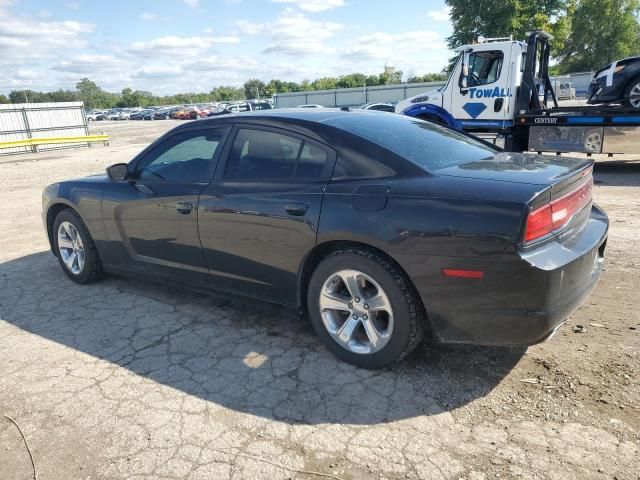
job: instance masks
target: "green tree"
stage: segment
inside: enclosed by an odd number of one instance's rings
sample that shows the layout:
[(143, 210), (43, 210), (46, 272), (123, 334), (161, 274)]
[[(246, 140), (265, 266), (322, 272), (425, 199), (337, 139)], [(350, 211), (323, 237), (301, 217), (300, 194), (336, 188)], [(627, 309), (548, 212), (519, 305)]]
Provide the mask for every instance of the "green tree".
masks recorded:
[(413, 76), (407, 79), (407, 83), (413, 83), (430, 82), (443, 81), (447, 79), (447, 73), (429, 73), (421, 76)]
[(2, 94), (0, 94), (0, 104), (6, 104), (10, 103), (10, 101), (8, 97)]
[(338, 79), (335, 77), (322, 77), (311, 82), (310, 87), (311, 90), (326, 90), (333, 89), (337, 88)]
[(245, 96), (244, 89), (231, 86), (221, 86), (214, 88), (211, 92), (211, 101), (227, 101), (240, 100), (246, 97)]
[(251, 99), (265, 96), (265, 86), (264, 82), (258, 79), (249, 79), (243, 85), (246, 98)]
[(476, 41), (479, 36), (490, 37), (502, 37), (513, 35), (514, 39), (524, 40), (527, 32), (538, 29), (546, 30), (554, 35), (553, 48), (562, 49), (569, 33), (569, 18), (568, 11), (575, 0), (503, 0), (499, 2), (487, 2), (479, 0), (445, 0), (447, 5), (451, 7), (450, 17), (453, 27), (453, 33), (447, 40), (449, 47), (453, 48)]
[(115, 106), (119, 100), (119, 95), (105, 91), (94, 82), (86, 78), (82, 78), (76, 85), (76, 90), (79, 100), (83, 101), (86, 108), (90, 109), (97, 108), (111, 108)]
[(559, 73), (595, 70), (617, 59), (640, 54), (640, 0), (579, 0), (572, 18), (571, 34), (559, 54), (559, 62), (555, 69)]

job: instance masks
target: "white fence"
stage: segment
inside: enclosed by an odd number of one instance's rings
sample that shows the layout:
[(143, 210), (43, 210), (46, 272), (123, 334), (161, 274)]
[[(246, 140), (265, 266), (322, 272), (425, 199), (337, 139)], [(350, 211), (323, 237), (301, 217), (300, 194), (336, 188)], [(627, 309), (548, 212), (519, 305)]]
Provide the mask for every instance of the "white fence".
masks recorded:
[[(346, 88), (340, 89), (284, 93), (275, 95), (275, 108), (289, 108), (304, 104), (318, 104), (328, 107), (354, 106), (374, 102), (395, 103), (406, 98), (435, 89), (446, 83), (442, 82), (410, 83), (371, 87)], [(575, 88), (577, 97), (586, 96), (588, 86), (593, 76), (593, 72), (584, 72), (558, 77), (552, 77), (552, 83), (556, 79), (571, 82)]]
[[(56, 103), (2, 104), (0, 104), (0, 143), (31, 139), (49, 139), (69, 137), (81, 137), (89, 134), (83, 102), (60, 102)], [(0, 155), (50, 150), (89, 145), (85, 142), (78, 143), (48, 144), (10, 147), (0, 149)]]
[(295, 107), (302, 104), (319, 104), (328, 107), (352, 106), (375, 102), (390, 102), (394, 103), (404, 99), (441, 86), (445, 82), (428, 82), (424, 83), (411, 83), (371, 87), (347, 88), (328, 90), (285, 93), (275, 95), (275, 108), (284, 108)]

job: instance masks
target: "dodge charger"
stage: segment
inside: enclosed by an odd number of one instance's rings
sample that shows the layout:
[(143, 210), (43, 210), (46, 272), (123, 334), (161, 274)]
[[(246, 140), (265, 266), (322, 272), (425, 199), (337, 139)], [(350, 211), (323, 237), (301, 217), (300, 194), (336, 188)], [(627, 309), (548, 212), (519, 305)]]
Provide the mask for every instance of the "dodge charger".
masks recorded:
[(365, 368), (379, 368), (405, 357), (427, 335), (436, 342), (494, 345), (530, 345), (549, 339), (569, 315), (585, 301), (601, 274), (608, 229), (608, 217), (592, 200), (592, 164), (590, 160), (503, 152), (473, 137), (413, 118), (368, 110), (294, 109), (254, 112), (189, 122), (166, 133), (127, 163), (111, 165), (104, 174), (51, 184), (43, 191), (43, 219), (51, 248), (67, 277), (84, 285), (109, 274), (122, 274), (202, 290), (215, 290), (285, 305), (304, 312), (326, 347), (341, 359)]

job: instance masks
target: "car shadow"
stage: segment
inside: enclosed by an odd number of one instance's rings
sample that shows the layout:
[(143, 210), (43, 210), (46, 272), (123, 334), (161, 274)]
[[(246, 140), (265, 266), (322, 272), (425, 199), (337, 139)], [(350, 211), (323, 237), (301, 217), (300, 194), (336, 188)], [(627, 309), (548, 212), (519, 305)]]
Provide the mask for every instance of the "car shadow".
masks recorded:
[(110, 277), (88, 286), (76, 285), (63, 274), (55, 258), (47, 251), (0, 263), (0, 319), (24, 330), (126, 369), (146, 378), (231, 409), (289, 423), (329, 423), (374, 424), (451, 411), (487, 394), (508, 374), (525, 352), (524, 348), (489, 348), (422, 345), (405, 361), (391, 368), (378, 371), (363, 370), (339, 361), (324, 348), (308, 323), (289, 310), (265, 304), (196, 293), (119, 277)]
[(640, 162), (596, 162), (594, 165), (594, 182), (596, 185), (611, 186), (640, 186)]

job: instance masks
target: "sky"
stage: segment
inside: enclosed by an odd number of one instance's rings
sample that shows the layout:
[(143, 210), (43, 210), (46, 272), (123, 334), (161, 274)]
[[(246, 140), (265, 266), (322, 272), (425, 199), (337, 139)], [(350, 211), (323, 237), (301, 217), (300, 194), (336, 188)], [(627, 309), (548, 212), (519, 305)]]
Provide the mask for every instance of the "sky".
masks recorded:
[(228, 85), (240, 86), (248, 79), (299, 81), (358, 72), (376, 74), (383, 71), (385, 64), (392, 64), (407, 76), (441, 71), (452, 54), (446, 47), (446, 37), (451, 34), (451, 25), (444, 0), (94, 0), (0, 0), (0, 93), (6, 94), (15, 89), (51, 90), (73, 88), (80, 78), (88, 77), (106, 90), (118, 92), (127, 87), (150, 91), (156, 94), (209, 91), (215, 86)]

